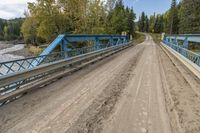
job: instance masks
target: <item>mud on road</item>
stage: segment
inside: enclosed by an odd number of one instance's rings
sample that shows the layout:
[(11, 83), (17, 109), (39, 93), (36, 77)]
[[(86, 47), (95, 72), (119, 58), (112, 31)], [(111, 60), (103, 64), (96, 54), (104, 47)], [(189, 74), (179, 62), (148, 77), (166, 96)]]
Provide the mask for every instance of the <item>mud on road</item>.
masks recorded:
[(99, 132), (108, 133), (199, 133), (200, 131), (200, 81), (179, 62), (166, 54), (163, 51), (159, 46), (155, 44), (150, 36), (146, 33), (146, 40), (142, 43), (118, 53), (90, 66), (63, 78), (49, 85), (42, 88), (38, 88), (25, 96), (4, 106), (0, 107), (0, 133), (88, 133)]
[(113, 111), (114, 107), (118, 101), (123, 91), (127, 85), (129, 80), (135, 75), (133, 75), (130, 73), (133, 71), (141, 57), (141, 56), (143, 53), (144, 49), (139, 50), (137, 53), (134, 57), (129, 60), (122, 70), (116, 76), (97, 98), (94, 101), (84, 112), (79, 118), (71, 127), (67, 132), (72, 133), (85, 132), (83, 133), (94, 132), (101, 132), (102, 130), (102, 126), (103, 120), (107, 119), (109, 116)]
[(136, 65), (133, 60), (137, 59), (140, 54), (144, 48), (144, 46), (137, 45), (135, 48), (133, 47), (129, 49), (125, 50), (97, 63), (79, 71), (73, 74), (47, 86), (37, 90), (30, 93), (19, 99), (4, 106), (0, 108), (0, 132), (14, 132), (18, 133), (27, 132), (66, 132), (79, 118), (79, 117), (93, 102), (110, 84), (114, 85), (113, 82), (116, 77), (123, 76), (128, 76), (121, 73), (130, 70), (125, 68), (129, 67), (129, 65), (126, 65), (133, 61), (130, 65)]
[(173, 127), (174, 133), (200, 133), (200, 97), (199, 93), (200, 89), (200, 80), (179, 61), (175, 58), (174, 58), (168, 51), (166, 55), (159, 46), (158, 49), (160, 56), (160, 63), (161, 67), (163, 70), (162, 77), (164, 86), (164, 90), (166, 101), (166, 105), (167, 107), (171, 125)]

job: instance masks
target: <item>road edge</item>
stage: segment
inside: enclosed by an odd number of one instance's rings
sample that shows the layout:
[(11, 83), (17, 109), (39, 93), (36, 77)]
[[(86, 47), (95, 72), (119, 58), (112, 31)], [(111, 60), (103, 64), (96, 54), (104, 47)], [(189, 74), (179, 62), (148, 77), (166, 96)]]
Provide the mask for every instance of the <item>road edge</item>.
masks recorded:
[[(178, 60), (191, 71), (194, 75), (200, 79), (200, 67), (195, 64), (191, 61), (180, 54), (174, 50), (165, 45), (162, 41), (161, 44), (161, 49), (163, 46), (164, 50), (163, 48), (164, 52), (166, 50), (169, 52)], [(167, 52), (166, 54), (168, 54)]]

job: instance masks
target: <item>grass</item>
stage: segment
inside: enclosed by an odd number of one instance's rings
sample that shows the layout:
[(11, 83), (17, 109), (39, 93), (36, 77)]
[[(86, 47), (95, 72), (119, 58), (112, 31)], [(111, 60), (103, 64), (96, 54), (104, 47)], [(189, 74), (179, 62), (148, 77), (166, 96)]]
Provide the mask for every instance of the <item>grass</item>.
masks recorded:
[[(36, 56), (40, 54), (46, 46), (46, 45), (38, 47), (36, 46), (32, 46), (28, 45), (31, 47), (28, 47), (28, 51), (32, 54)], [(143, 42), (144, 42), (145, 38), (145, 35), (141, 33), (137, 33), (139, 32), (135, 33), (135, 35), (133, 39), (133, 41), (135, 44), (139, 44)]]
[(152, 37), (155, 43), (160, 44), (161, 40), (162, 42), (161, 38), (161, 34), (157, 33), (150, 33), (150, 34)]
[(191, 51), (195, 52), (196, 53), (200, 53), (200, 50), (198, 49), (192, 49)]
[(40, 54), (41, 53), (43, 49), (35, 46), (30, 46), (28, 49), (30, 53), (36, 56)]
[(143, 42), (144, 42), (145, 38), (145, 35), (141, 33), (138, 33), (136, 32), (134, 37), (133, 40), (134, 43), (139, 44)]
[[(160, 44), (161, 40), (162, 42), (161, 38), (161, 34), (151, 33), (150, 34), (152, 37), (155, 43)], [(196, 53), (200, 53), (200, 48), (199, 47), (191, 48), (190, 46), (189, 50), (192, 51)]]

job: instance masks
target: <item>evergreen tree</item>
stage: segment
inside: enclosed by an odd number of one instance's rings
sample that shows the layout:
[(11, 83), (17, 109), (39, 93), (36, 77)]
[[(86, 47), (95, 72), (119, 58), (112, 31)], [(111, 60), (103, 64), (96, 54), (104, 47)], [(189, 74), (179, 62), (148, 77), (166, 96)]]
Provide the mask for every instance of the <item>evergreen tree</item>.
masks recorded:
[(145, 16), (145, 29), (144, 27), (145, 32), (149, 32), (149, 21), (148, 16)]
[(172, 2), (170, 12), (170, 19), (169, 26), (170, 24), (169, 28), (170, 26), (169, 33), (172, 34), (178, 34), (179, 23), (178, 14), (176, 0), (172, 0)]
[(140, 32), (149, 32), (149, 19), (147, 15), (146, 16), (144, 12), (143, 11), (139, 19), (138, 23), (138, 27)]
[(25, 41), (37, 45), (44, 40), (48, 42), (52, 41), (58, 34), (68, 33), (69, 34), (121, 34), (122, 32), (126, 32), (129, 34), (133, 34), (135, 30), (135, 25), (134, 21), (135, 19), (135, 15), (133, 9), (127, 8), (124, 7), (123, 0), (108, 0), (106, 4), (101, 0), (37, 0), (36, 2), (28, 4), (29, 13), (27, 13), (26, 19), (22, 26), (21, 30), (23, 34)]
[[(120, 34), (125, 31), (127, 31), (128, 27), (127, 28), (128, 24), (128, 20), (125, 7), (124, 6), (122, 0), (118, 0), (116, 3), (116, 5), (112, 13), (112, 16), (110, 20), (110, 24), (112, 29), (112, 33), (116, 34)], [(128, 10), (127, 12), (129, 12)]]
[(154, 32), (157, 33), (162, 33), (164, 29), (164, 24), (163, 15), (157, 15), (154, 27)]
[(141, 16), (140, 16), (138, 24), (139, 28), (139, 31), (144, 32), (145, 32), (145, 24), (146, 16), (144, 12), (142, 12)]
[(197, 34), (200, 33), (200, 0), (183, 0), (181, 4), (180, 15), (180, 33), (184, 33), (189, 34), (189, 33), (193, 34)]
[(5, 23), (3, 19), (0, 19), (0, 40), (3, 40), (4, 38), (4, 24), (5, 26), (4, 22)]
[(135, 31), (135, 24), (134, 19), (135, 21), (136, 16), (133, 10), (134, 9), (129, 9), (128, 16), (128, 33), (129, 35), (133, 35)]
[(154, 12), (154, 15), (151, 15), (149, 21), (149, 32), (155, 33), (154, 32), (154, 27), (156, 19), (156, 16)]
[(169, 26), (170, 20), (170, 11), (169, 10), (163, 15), (163, 19), (164, 23), (163, 21), (164, 27), (164, 32), (169, 34), (169, 30), (170, 32), (169, 28), (170, 30), (170, 24)]

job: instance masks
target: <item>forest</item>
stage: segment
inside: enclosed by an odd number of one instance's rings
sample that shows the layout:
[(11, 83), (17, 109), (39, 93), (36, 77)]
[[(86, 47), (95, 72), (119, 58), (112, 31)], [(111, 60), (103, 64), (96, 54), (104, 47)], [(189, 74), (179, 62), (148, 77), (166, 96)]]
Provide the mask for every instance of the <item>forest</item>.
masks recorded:
[(127, 7), (123, 4), (123, 0), (108, 0), (104, 1), (100, 0), (38, 0), (33, 3), (28, 3), (28, 11), (25, 12), (25, 18), (19, 18), (10, 20), (6, 20), (0, 19), (0, 40), (6, 40), (4, 41), (15, 40), (24, 40), (25, 43), (37, 46), (42, 44), (51, 42), (57, 35), (62, 34), (120, 34), (125, 31), (129, 35), (134, 35), (135, 31), (155, 33), (180, 34), (195, 34), (199, 33), (200, 29), (200, 0), (182, 0), (178, 4), (176, 0), (172, 0), (171, 7), (169, 10), (162, 14), (154, 14), (148, 17), (143, 11), (139, 18), (138, 22), (136, 22), (136, 15), (133, 8)]
[(0, 41), (3, 40), (8, 40), (6, 41), (13, 40), (22, 40), (23, 38), (21, 31), (21, 27), (25, 19), (23, 18), (18, 18), (9, 20), (0, 19)]
[(115, 4), (115, 0), (108, 0), (106, 3), (101, 0), (56, 0), (58, 1), (52, 0), (37, 0), (37, 3), (28, 3), (29, 13), (26, 14), (26, 19), (23, 24), (21, 28), (21, 32), (23, 33), (24, 39), (26, 43), (30, 43), (34, 45), (39, 45), (45, 42), (51, 42), (56, 37), (60, 34), (120, 34), (125, 31), (128, 34), (134, 34), (135, 29), (135, 25), (134, 21), (136, 17), (134, 12), (132, 8), (125, 7), (122, 0), (118, 0)]
[(165, 32), (163, 33), (172, 34), (196, 34), (200, 33), (200, 12), (199, 14), (200, 8), (200, 0), (184, 0), (180, 1), (177, 5), (177, 1), (176, 0), (172, 0), (171, 7), (170, 9), (163, 14), (158, 14), (156, 15), (155, 13), (149, 17), (143, 12), (142, 13), (140, 16), (138, 23), (138, 25), (139, 31), (143, 32), (160, 33)]
[(125, 31), (128, 35), (134, 34), (135, 29), (135, 25), (134, 21), (136, 16), (132, 8), (125, 7), (122, 0), (117, 0), (117, 2), (114, 0), (107, 0), (107, 2), (100, 0), (41, 0), (37, 0), (37, 2), (32, 3), (28, 3), (28, 10), (25, 14), (26, 18), (22, 19), (6, 20), (0, 19), (0, 33), (1, 37), (0, 40), (10, 40), (21, 39), (22, 36), (25, 42), (36, 46), (45, 43), (51, 42), (56, 37), (60, 34), (120, 34)]

